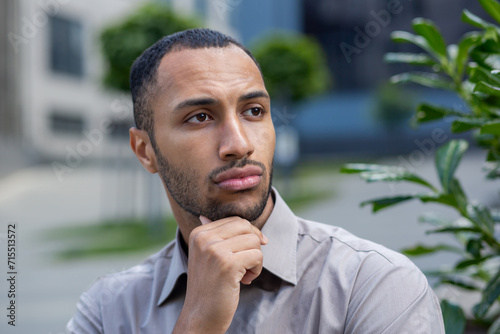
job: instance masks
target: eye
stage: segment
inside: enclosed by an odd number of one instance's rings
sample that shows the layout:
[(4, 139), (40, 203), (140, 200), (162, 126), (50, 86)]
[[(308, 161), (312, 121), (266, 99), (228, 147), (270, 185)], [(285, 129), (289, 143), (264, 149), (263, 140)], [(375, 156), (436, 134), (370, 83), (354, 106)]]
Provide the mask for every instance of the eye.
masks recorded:
[(249, 109), (248, 109), (243, 112), (243, 115), (248, 116), (259, 117), (263, 115), (264, 114), (264, 110), (262, 108), (258, 107), (254, 107)]
[(208, 114), (204, 113), (200, 113), (193, 116), (186, 121), (189, 123), (202, 123), (212, 119)]

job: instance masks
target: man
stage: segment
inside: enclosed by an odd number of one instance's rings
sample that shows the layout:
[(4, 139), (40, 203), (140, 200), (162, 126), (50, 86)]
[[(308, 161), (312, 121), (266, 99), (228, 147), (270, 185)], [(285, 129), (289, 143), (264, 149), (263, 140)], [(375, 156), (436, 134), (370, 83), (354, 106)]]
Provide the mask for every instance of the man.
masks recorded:
[(142, 264), (124, 272), (103, 277), (81, 296), (75, 317), (67, 324), (70, 333), (399, 333), (444, 333), (439, 304), (422, 273), (405, 257), (373, 243), (358, 238), (339, 228), (303, 220), (294, 215), (271, 185), (275, 135), (270, 113), (270, 101), (258, 64), (249, 51), (230, 37), (208, 29), (194, 29), (167, 36), (145, 51), (135, 62), (131, 71), (131, 82), (136, 128), (130, 129), (131, 148), (147, 171), (160, 174), (178, 226), (177, 238)]

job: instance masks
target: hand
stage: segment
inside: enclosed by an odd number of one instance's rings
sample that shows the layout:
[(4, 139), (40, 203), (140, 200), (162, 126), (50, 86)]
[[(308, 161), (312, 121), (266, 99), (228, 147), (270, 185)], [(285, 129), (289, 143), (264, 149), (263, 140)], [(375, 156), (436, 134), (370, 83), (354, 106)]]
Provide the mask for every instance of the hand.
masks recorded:
[(263, 257), (260, 246), (267, 244), (267, 239), (260, 230), (247, 221), (239, 217), (231, 217), (212, 222), (208, 218), (201, 216), (200, 220), (203, 224), (192, 231), (189, 237), (189, 251), (187, 289), (185, 302), (173, 333), (225, 333), (231, 322), (239, 302), (240, 283), (249, 284), (260, 275), (262, 269)]

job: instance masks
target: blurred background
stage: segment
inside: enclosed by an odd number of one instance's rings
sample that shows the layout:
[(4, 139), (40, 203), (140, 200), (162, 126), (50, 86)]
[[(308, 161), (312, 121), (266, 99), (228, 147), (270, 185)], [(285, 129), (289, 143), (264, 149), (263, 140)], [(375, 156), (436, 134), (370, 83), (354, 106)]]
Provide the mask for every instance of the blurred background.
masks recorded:
[[(147, 17), (146, 2), (141, 0), (78, 1), (66, 0), (2, 0), (0, 4), (0, 221), (0, 254), (5, 260), (7, 224), (17, 224), (18, 299), (17, 326), (13, 328), (1, 320), (1, 333), (62, 333), (66, 323), (74, 312), (79, 296), (98, 276), (122, 270), (138, 263), (173, 237), (175, 225), (159, 178), (144, 171), (128, 146), (128, 128), (133, 125), (132, 103), (126, 86), (107, 60), (123, 54), (112, 43), (143, 49), (144, 41), (133, 34), (115, 34), (134, 27), (121, 24), (142, 11)], [(297, 94), (294, 87), (274, 87), (272, 112), (278, 136), (276, 185), (297, 214), (305, 218), (343, 227), (355, 234), (397, 250), (425, 241), (441, 241), (442, 236), (425, 236), (425, 227), (417, 223), (419, 215), (426, 211), (448, 212), (440, 207), (411, 202), (374, 216), (368, 207), (360, 208), (359, 203), (366, 199), (415, 190), (398, 184), (367, 185), (356, 176), (339, 174), (339, 167), (346, 162), (379, 162), (405, 167), (437, 183), (433, 159), (436, 148), (446, 140), (456, 137), (446, 119), (416, 128), (409, 125), (417, 103), (425, 101), (458, 109), (467, 108), (454, 94), (411, 86), (388, 86), (390, 76), (409, 69), (408, 65), (383, 63), (385, 53), (416, 51), (411, 45), (391, 43), (390, 34), (395, 30), (411, 31), (411, 20), (419, 16), (433, 19), (448, 43), (457, 43), (461, 35), (472, 28), (459, 20), (464, 7), (481, 16), (486, 16), (476, 0), (182, 0), (157, 0), (155, 5), (167, 6), (171, 14), (188, 26), (208, 27), (230, 34), (247, 46), (265, 61), (275, 45), (292, 35), (291, 50), (316, 50), (312, 56), (313, 76), (309, 82), (308, 71), (297, 70), (294, 78), (283, 77), (286, 82), (297, 82)], [(457, 171), (469, 196), (490, 206), (498, 206), (497, 188), (479, 173), (486, 153), (472, 147)], [(424, 270), (454, 262), (453, 255), (440, 255), (414, 261)], [(438, 292), (461, 303), (472, 304), (479, 298), (452, 290)], [(1, 309), (5, 306), (7, 283), (3, 278), (0, 282)], [(293, 57), (290, 63), (284, 62), (284, 71), (293, 70)], [(276, 85), (270, 75), (265, 84)], [(2, 263), (2, 278), (8, 272)]]

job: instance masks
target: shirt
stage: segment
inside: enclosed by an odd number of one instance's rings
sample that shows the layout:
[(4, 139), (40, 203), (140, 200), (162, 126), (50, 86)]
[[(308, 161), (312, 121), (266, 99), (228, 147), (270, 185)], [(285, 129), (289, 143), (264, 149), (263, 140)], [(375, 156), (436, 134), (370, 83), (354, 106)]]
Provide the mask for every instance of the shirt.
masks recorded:
[[(263, 270), (261, 275), (248, 286), (242, 285), (237, 309), (227, 333), (354, 333), (358, 334), (377, 333), (393, 334), (445, 333), (439, 303), (422, 272), (406, 257), (375, 243), (361, 239), (338, 227), (312, 222), (296, 217), (273, 188), (275, 203), (273, 210), (262, 230), (269, 240), (268, 245), (262, 246), (263, 258)], [(143, 263), (123, 272), (103, 276), (86, 292), (82, 294), (76, 313), (67, 326), (68, 333), (118, 333), (123, 334), (142, 333), (171, 333), (183, 306), (185, 296), (187, 276), (187, 257), (179, 242), (181, 236), (178, 230), (176, 239)]]

